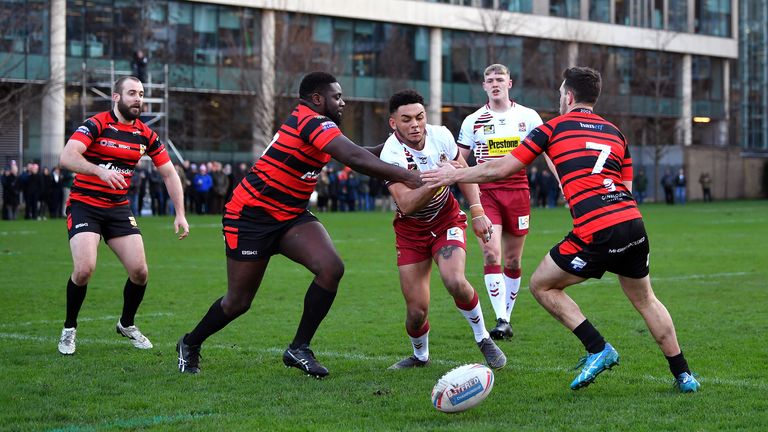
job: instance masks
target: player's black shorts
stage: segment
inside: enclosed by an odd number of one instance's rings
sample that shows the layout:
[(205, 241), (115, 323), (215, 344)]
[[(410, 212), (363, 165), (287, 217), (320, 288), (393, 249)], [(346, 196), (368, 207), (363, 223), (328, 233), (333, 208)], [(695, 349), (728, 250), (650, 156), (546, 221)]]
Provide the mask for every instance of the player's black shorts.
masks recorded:
[(268, 213), (258, 208), (248, 212), (248, 217), (241, 215), (240, 219), (223, 218), (222, 223), (227, 257), (240, 261), (254, 261), (268, 259), (273, 255), (280, 253), (279, 249), (280, 241), (285, 233), (293, 227), (318, 220), (312, 213), (307, 210), (295, 218), (287, 221), (279, 221), (273, 218)]
[(586, 243), (577, 237), (571, 232), (559, 243), (552, 248), (549, 253), (557, 265), (566, 272), (584, 278), (595, 278), (600, 279), (606, 271), (630, 278), (643, 278), (649, 274), (649, 240), (641, 218), (624, 222), (594, 233), (592, 243)]
[(68, 234), (70, 240), (79, 232), (92, 232), (100, 234), (106, 241), (118, 237), (135, 234), (141, 234), (136, 221), (130, 209), (129, 205), (107, 208), (103, 208), (72, 200), (66, 210)]

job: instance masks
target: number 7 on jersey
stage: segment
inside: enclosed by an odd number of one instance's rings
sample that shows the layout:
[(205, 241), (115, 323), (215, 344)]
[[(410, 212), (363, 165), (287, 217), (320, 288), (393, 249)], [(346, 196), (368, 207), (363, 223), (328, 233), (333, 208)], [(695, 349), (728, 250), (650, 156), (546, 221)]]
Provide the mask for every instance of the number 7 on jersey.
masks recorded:
[(587, 149), (597, 150), (601, 151), (599, 155), (591, 173), (593, 174), (600, 173), (603, 169), (605, 163), (607, 159), (611, 152), (611, 148), (610, 145), (596, 143), (587, 141), (586, 146)]

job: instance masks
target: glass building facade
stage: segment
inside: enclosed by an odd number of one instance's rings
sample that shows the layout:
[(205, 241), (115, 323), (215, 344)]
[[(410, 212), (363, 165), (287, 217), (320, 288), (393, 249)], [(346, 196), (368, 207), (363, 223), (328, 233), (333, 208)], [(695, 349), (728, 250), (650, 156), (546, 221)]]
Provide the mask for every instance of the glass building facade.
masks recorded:
[[(392, 92), (405, 87), (417, 88), (428, 101), (436, 93), (443, 123), (456, 132), (463, 117), (486, 101), (481, 85), (485, 65), (498, 62), (509, 66), (514, 83), (512, 98), (550, 118), (557, 112), (557, 92), (562, 70), (571, 61), (594, 66), (603, 72), (604, 86), (601, 110), (615, 114), (621, 124), (643, 132), (643, 125), (659, 125), (659, 140), (669, 144), (681, 142), (675, 131), (684, 112), (684, 83), (691, 82), (691, 115), (710, 117), (713, 121), (730, 120), (735, 141), (751, 148), (765, 148), (766, 89), (765, 56), (765, 1), (742, 0), (739, 31), (742, 49), (739, 62), (703, 55), (685, 55), (680, 53), (510, 35), (507, 28), (495, 33), (443, 27), (439, 35), (440, 58), (432, 58), (432, 28), (425, 25), (391, 23), (375, 19), (356, 19), (278, 11), (274, 12), (274, 59), (265, 58), (262, 45), (263, 11), (256, 8), (175, 0), (67, 0), (66, 5), (66, 129), (68, 135), (86, 114), (108, 108), (109, 100), (93, 101), (83, 106), (83, 90), (93, 82), (105, 79), (105, 70), (120, 74), (130, 71), (134, 52), (142, 49), (148, 56), (149, 81), (168, 90), (168, 104), (159, 108), (166, 114), (169, 135), (182, 152), (225, 159), (248, 155), (254, 138), (254, 107), (259, 96), (265, 68), (274, 72), (274, 122), (280, 123), (295, 105), (295, 93), (301, 76), (309, 70), (327, 70), (338, 77), (348, 102), (343, 125), (346, 135), (367, 145), (379, 142), (388, 134), (386, 101)], [(481, 14), (507, 11), (728, 38), (734, 37), (732, 0), (553, 0), (543, 3), (532, 0), (424, 0), (479, 10)], [(40, 85), (49, 78), (50, 26), (50, 0), (0, 0), (0, 19), (9, 25), (0, 28), (0, 88), (23, 84)], [(40, 129), (39, 107), (27, 109), (27, 134)], [(693, 128), (693, 143), (707, 143), (708, 137)], [(438, 61), (440, 82), (431, 84), (430, 78)], [(35, 138), (30, 138), (27, 148), (34, 154)], [(731, 117), (725, 112), (730, 94)], [(690, 60), (690, 73), (683, 69)], [(163, 121), (152, 126), (161, 129)]]

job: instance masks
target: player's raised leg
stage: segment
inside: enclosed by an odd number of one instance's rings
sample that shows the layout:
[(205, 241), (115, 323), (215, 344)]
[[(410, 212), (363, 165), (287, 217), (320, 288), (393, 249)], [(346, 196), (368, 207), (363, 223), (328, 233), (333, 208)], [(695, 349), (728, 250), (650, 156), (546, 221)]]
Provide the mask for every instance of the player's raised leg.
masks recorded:
[(248, 310), (259, 287), (268, 264), (269, 258), (256, 260), (240, 261), (227, 257), (227, 293), (213, 303), (204, 317), (191, 332), (181, 337), (177, 344), (178, 364), (180, 372), (196, 374), (200, 372), (200, 352), (202, 343), (209, 337), (217, 332)]
[(431, 260), (427, 259), (423, 261), (398, 267), (401, 288), (406, 304), (406, 319), (405, 323), (406, 331), (410, 338), (414, 354), (388, 367), (390, 369), (402, 369), (427, 366), (430, 362), (428, 341), (429, 329), (428, 313), (430, 298), (430, 288), (429, 290), (431, 267)]
[(618, 353), (603, 337), (599, 332), (585, 317), (578, 306), (563, 290), (569, 286), (583, 282), (585, 279), (566, 272), (557, 265), (548, 253), (543, 259), (531, 277), (530, 286), (531, 292), (538, 302), (554, 317), (575, 334), (580, 340), (587, 351), (587, 355), (580, 362), (581, 372), (573, 381), (570, 386), (574, 390), (584, 387), (592, 383), (597, 375), (617, 364), (619, 360)]
[(440, 247), (435, 257), (443, 283), (453, 298), (456, 305), (471, 327), (477, 344), (484, 356), (488, 366), (494, 369), (503, 368), (506, 364), (506, 356), (496, 345), (491, 338), (485, 327), (482, 310), (477, 293), (465, 277), (465, 265), (466, 253), (463, 248), (450, 244)]
[(134, 324), (135, 315), (143, 299), (146, 289), (148, 277), (148, 271), (142, 237), (139, 233), (112, 238), (107, 241), (108, 246), (112, 249), (129, 274), (124, 286), (123, 296), (124, 302), (121, 316), (116, 325), (116, 332), (120, 335), (129, 339), (133, 346), (140, 349), (149, 349), (154, 346), (149, 339)]
[(618, 275), (618, 278), (624, 292), (633, 305), (643, 317), (651, 333), (668, 361), (670, 370), (675, 379), (675, 386), (682, 392), (695, 392), (699, 390), (700, 384), (692, 374), (678, 343), (676, 333), (672, 319), (667, 309), (656, 297), (652, 289), (649, 276), (638, 279)]
[(303, 313), (295, 337), (283, 355), (283, 361), (286, 366), (299, 368), (309, 375), (319, 378), (329, 375), (328, 369), (318, 362), (309, 346), (314, 335), (333, 304), (340, 281), (344, 273), (344, 265), (323, 225), (316, 220), (295, 226), (289, 229), (282, 238), (279, 247), (280, 253), (310, 270), (315, 276), (305, 295)]
[(96, 267), (98, 246), (101, 238), (100, 234), (93, 232), (81, 232), (70, 238), (70, 245), (73, 261), (73, 271), (67, 284), (66, 299), (66, 317), (58, 345), (58, 350), (61, 354), (68, 355), (74, 354), (76, 347), (76, 336), (77, 318), (87, 292), (87, 285)]

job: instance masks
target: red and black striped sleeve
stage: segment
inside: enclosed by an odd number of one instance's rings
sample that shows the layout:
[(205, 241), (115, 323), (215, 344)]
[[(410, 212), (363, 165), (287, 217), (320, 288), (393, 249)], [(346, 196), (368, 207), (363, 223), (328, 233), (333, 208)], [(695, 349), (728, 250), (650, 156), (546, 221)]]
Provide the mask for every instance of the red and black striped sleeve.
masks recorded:
[(339, 136), (341, 132), (336, 123), (327, 117), (320, 115), (308, 115), (299, 121), (298, 128), (300, 137), (306, 142), (320, 150), (322, 150), (330, 141)]
[(527, 166), (534, 161), (539, 155), (545, 152), (554, 129), (549, 123), (545, 123), (530, 132), (519, 146), (514, 149), (511, 154)]

